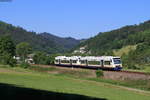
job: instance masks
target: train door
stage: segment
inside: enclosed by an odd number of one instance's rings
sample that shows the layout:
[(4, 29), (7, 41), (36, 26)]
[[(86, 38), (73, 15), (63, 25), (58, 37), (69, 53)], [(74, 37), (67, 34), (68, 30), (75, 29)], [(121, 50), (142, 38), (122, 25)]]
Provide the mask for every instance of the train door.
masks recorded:
[(61, 64), (61, 60), (60, 59), (58, 60), (59, 64)]
[(72, 67), (72, 60), (70, 58), (70, 64)]
[(88, 60), (86, 60), (86, 66), (88, 66)]
[(80, 59), (77, 59), (77, 60), (76, 64), (79, 65), (81, 64)]
[(101, 67), (104, 67), (104, 60), (102, 60), (100, 61)]

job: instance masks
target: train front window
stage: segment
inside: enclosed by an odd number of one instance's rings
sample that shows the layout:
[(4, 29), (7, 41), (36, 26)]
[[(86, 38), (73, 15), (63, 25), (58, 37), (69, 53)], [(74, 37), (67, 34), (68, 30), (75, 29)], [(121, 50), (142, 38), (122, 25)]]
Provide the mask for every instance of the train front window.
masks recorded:
[(121, 59), (119, 58), (113, 58), (114, 64), (121, 64)]

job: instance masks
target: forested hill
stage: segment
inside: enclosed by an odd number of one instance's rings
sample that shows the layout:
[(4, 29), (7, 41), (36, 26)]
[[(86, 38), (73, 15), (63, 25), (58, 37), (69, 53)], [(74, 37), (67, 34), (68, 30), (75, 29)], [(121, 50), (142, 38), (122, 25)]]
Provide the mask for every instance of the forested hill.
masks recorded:
[(49, 33), (45, 33), (47, 32), (40, 34), (42, 36), (47, 39), (53, 40), (56, 44), (56, 45), (61, 46), (62, 46), (67, 49), (68, 48), (72, 48), (76, 46), (76, 45), (80, 43), (80, 40), (76, 40), (76, 39), (70, 37), (64, 38), (59, 37), (51, 34)]
[[(129, 51), (128, 58), (129, 57), (131, 62), (131, 60), (135, 60), (132, 62), (143, 63), (150, 63), (150, 21), (147, 21), (138, 25), (132, 25), (123, 27), (119, 29), (114, 30), (109, 32), (100, 33), (96, 36), (87, 40), (88, 41), (83, 42), (77, 47), (74, 49), (79, 51), (81, 47), (82, 47), (86, 48), (84, 50), (85, 54), (98, 55), (115, 55), (115, 52), (113, 51), (118, 51), (129, 46), (134, 48), (133, 50)], [(127, 59), (127, 56), (123, 56), (126, 57)], [(121, 54), (120, 56), (122, 56)]]
[(32, 32), (26, 31), (26, 30), (20, 27), (17, 27), (10, 24), (8, 24), (4, 22), (0, 21), (0, 35), (10, 35), (14, 41), (16, 45), (17, 44), (21, 42), (26, 42), (30, 43), (34, 50), (37, 51), (43, 51), (49, 53), (61, 53), (65, 52), (69, 50), (80, 43), (80, 41), (72, 38), (63, 38), (47, 33), (42, 33), (38, 34), (34, 32)]
[(86, 47), (85, 51), (89, 52), (89, 50), (92, 54), (99, 55), (107, 55), (105, 54), (111, 51), (109, 50), (118, 49), (119, 49), (127, 45), (134, 45), (140, 43), (144, 43), (142, 42), (150, 40), (148, 39), (150, 35), (149, 31), (150, 29), (150, 21), (148, 21), (143, 23), (142, 23), (138, 25), (136, 25), (126, 26), (119, 29), (108, 32), (100, 33), (96, 36), (87, 40), (86, 41), (81, 43), (76, 49), (80, 48), (78, 47), (82, 47), (85, 46)]

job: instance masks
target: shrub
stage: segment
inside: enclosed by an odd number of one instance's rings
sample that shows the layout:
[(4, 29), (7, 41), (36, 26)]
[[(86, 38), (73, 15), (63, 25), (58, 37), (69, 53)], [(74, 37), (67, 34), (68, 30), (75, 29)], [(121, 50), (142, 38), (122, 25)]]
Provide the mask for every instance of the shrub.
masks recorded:
[(26, 62), (22, 62), (20, 65), (20, 67), (25, 68), (31, 67), (30, 66), (30, 64)]
[(10, 65), (12, 67), (16, 66), (16, 62), (17, 63), (15, 59), (9, 54), (7, 53), (3, 53), (5, 54), (1, 54), (0, 57), (0, 63), (6, 65)]
[[(33, 58), (33, 59), (36, 65), (37, 64), (41, 64), (48, 65), (52, 63), (53, 63), (51, 59), (51, 56), (44, 52), (35, 52), (35, 54)], [(54, 58), (53, 57), (53, 59), (54, 59)]]
[(145, 68), (143, 67), (141, 67), (137, 65), (130, 63), (129, 63), (127, 67), (129, 69), (137, 70), (141, 70)]
[(11, 58), (10, 59), (8, 63), (11, 67), (15, 67), (17, 63), (17, 61), (15, 59)]
[(104, 75), (102, 70), (96, 70), (96, 77), (102, 77)]

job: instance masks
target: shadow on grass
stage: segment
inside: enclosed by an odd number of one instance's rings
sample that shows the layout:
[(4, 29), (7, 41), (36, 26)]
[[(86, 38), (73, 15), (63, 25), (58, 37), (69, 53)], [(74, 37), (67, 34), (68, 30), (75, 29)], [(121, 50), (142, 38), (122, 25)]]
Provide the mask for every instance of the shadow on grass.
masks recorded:
[(107, 100), (103, 98), (97, 98), (91, 97), (80, 95), (74, 94), (60, 93), (48, 91), (34, 89), (28, 88), (18, 87), (14, 85), (8, 84), (6, 84), (0, 83), (0, 99), (3, 100)]

